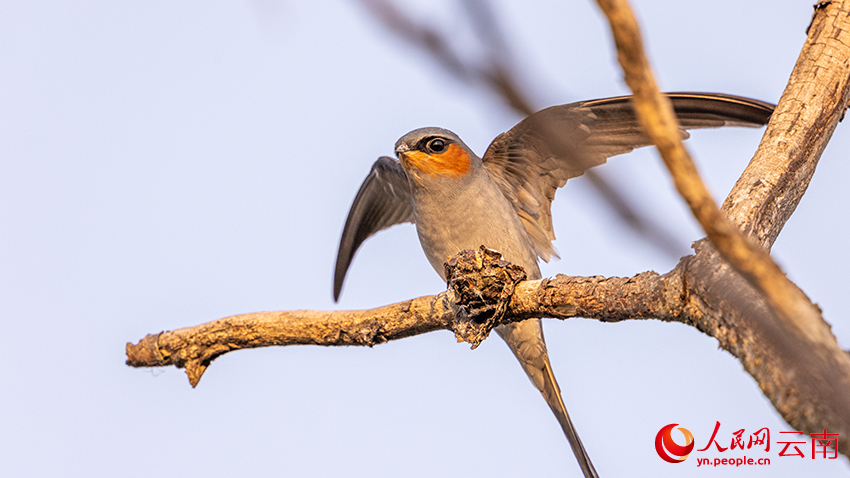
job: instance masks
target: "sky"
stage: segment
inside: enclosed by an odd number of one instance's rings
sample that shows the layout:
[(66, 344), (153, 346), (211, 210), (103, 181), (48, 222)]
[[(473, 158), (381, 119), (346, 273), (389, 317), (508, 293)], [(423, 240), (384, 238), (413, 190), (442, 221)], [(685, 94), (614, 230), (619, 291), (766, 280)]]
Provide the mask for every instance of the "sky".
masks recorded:
[[(392, 154), (395, 139), (420, 126), (441, 126), (455, 131), (480, 155), (494, 137), (521, 120), (489, 92), (460, 83), (426, 55), (387, 32), (356, 1), (129, 2), (37, 1), (0, 3), (0, 371), (0, 473), (4, 476), (231, 476), (424, 477), (439, 476), (581, 476), (559, 426), (502, 342), (489, 339), (474, 352), (443, 331), (367, 348), (281, 347), (235, 352), (215, 360), (195, 390), (178, 368), (134, 369), (125, 365), (124, 345), (147, 335), (242, 313), (270, 310), (368, 308), (439, 292), (445, 287), (422, 254), (413, 225), (397, 226), (368, 240), (354, 259), (339, 304), (332, 301), (332, 274), (338, 240), (352, 199), (375, 158)], [(601, 476), (847, 476), (849, 461), (778, 457), (779, 431), (790, 431), (737, 360), (695, 329), (651, 320), (608, 324), (573, 318), (544, 324), (551, 358), (573, 420)], [(667, 91), (712, 91), (778, 101), (804, 40), (812, 3), (773, 0), (693, 2), (635, 0), (635, 7), (659, 83)], [(667, 272), (702, 234), (676, 194), (655, 152), (642, 149), (600, 167), (615, 187), (673, 235), (681, 250), (661, 252), (624, 226), (584, 179), (572, 180), (556, 197), (552, 210), (561, 260), (542, 265), (543, 274), (629, 276), (648, 270)], [(499, 2), (493, 4), (524, 85), (539, 107), (626, 93), (606, 25), (593, 2)], [(773, 248), (775, 259), (821, 308), (843, 348), (850, 344), (850, 326), (844, 314), (847, 216), (836, 204), (850, 172), (847, 126), (840, 124), (802, 201)], [(674, 466), (659, 459), (653, 447), (657, 431), (671, 422), (690, 429), (701, 449), (718, 421), (718, 441), (729, 443), (735, 430), (769, 428), (774, 438), (766, 466), (697, 468), (695, 457), (740, 457), (708, 450)], [(763, 129), (696, 131), (687, 144), (714, 196), (721, 201), (754, 153)], [(457, 38), (464, 56), (481, 53), (462, 11), (454, 1), (403, 1), (405, 12)]]

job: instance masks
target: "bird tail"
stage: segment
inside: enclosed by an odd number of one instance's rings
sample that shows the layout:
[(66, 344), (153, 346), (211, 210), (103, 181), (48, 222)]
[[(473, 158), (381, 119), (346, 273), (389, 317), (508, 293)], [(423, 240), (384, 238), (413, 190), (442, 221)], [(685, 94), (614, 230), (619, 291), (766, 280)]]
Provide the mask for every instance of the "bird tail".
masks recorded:
[(598, 478), (598, 475), (586, 451), (570, 418), (565, 405), (557, 382), (553, 373), (546, 348), (539, 319), (529, 319), (521, 322), (500, 326), (495, 329), (507, 343), (535, 386), (541, 393), (560, 424), (585, 478)]

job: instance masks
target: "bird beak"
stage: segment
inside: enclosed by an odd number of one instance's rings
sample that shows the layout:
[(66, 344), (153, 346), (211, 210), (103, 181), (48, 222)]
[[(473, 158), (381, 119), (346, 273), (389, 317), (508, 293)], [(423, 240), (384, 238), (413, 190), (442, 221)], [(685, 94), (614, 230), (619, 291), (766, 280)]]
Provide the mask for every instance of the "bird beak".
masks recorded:
[(409, 148), (405, 145), (401, 145), (396, 148), (395, 153), (397, 157), (401, 162), (404, 166), (408, 166), (408, 161), (409, 163), (408, 156)]

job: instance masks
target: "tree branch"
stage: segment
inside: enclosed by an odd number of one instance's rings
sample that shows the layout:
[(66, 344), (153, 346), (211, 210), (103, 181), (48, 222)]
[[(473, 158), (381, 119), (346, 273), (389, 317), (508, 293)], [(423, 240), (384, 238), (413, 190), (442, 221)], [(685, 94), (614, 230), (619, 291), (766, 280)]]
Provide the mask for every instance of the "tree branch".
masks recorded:
[(216, 358), (230, 351), (271, 346), (296, 345), (318, 345), (327, 346), (356, 345), (369, 346), (441, 329), (449, 329), (453, 314), (445, 299), (446, 293), (418, 298), (369, 310), (353, 311), (285, 311), (250, 313), (224, 318), (196, 326), (148, 335), (137, 344), (126, 343), (127, 364), (134, 367), (175, 366), (185, 368), (191, 385), (195, 387), (209, 364)]
[[(668, 101), (659, 92), (645, 56), (637, 24), (626, 0), (597, 0), (611, 24), (625, 78), (635, 95), (634, 104), (642, 125), (663, 157), (678, 189), (723, 259), (757, 291), (745, 286), (710, 247), (698, 247), (696, 258), (683, 261), (695, 284), (692, 290), (710, 307), (717, 306), (724, 316), (755, 320), (750, 325), (739, 319), (731, 332), (735, 339), (720, 342), (737, 356), (758, 381), (783, 417), (796, 428), (811, 431), (829, 428), (845, 435), (850, 429), (850, 357), (842, 350), (818, 309), (800, 289), (789, 280), (760, 245), (769, 248), (804, 193), (820, 157), (847, 104), (850, 55), (850, 39), (847, 2), (833, 2), (818, 9), (809, 30), (809, 36), (791, 78), (771, 120), (759, 150), (727, 200), (724, 212), (735, 217), (737, 225), (722, 215), (704, 185), (681, 141), (677, 120)], [(738, 346), (738, 341), (768, 347), (761, 358)], [(745, 237), (736, 225), (756, 234), (757, 243)], [(709, 327), (706, 331), (714, 335), (722, 331)], [(769, 311), (762, 306), (761, 297), (771, 306)], [(846, 454), (850, 448), (844, 443), (842, 452)]]
[(847, 1), (834, 1), (818, 4), (808, 32), (808, 37), (758, 150), (724, 202), (722, 210), (734, 223), (768, 251), (804, 194), (820, 158), (836, 127), (843, 117), (850, 99), (850, 68), (847, 63), (850, 56), (850, 23), (847, 18)]
[[(511, 288), (505, 313), (490, 323), (470, 323), (472, 319), (492, 316), (492, 309), (486, 301), (475, 307), (465, 301), (461, 304), (455, 299), (466, 295), (476, 285), (496, 279), (495, 289), (503, 288), (503, 277), (491, 270), (522, 269), (501, 260), (497, 252), (483, 248), (479, 251), (464, 251), (448, 264), (455, 283), (448, 291), (367, 310), (353, 311), (285, 311), (252, 313), (227, 317), (196, 326), (148, 335), (136, 344), (126, 344), (127, 364), (134, 367), (176, 366), (185, 369), (191, 385), (195, 387), (211, 362), (223, 354), (237, 350), (273, 346), (301, 345), (342, 346), (370, 346), (438, 330), (451, 330), (461, 340), (472, 343), (474, 348), (496, 325), (542, 316), (563, 319), (581, 317), (607, 321), (654, 318), (683, 321), (680, 290), (669, 291), (660, 275), (648, 272), (630, 278), (572, 277), (560, 275), (555, 278), (522, 282)], [(486, 295), (486, 291), (472, 290), (471, 294), (480, 297)]]
[[(652, 318), (686, 323), (710, 335), (741, 362), (786, 421), (796, 429), (808, 432), (826, 430), (850, 437), (850, 356), (840, 348), (818, 312), (803, 321), (797, 311), (778, 316), (754, 287), (733, 270), (710, 243), (703, 239), (695, 245), (695, 255), (686, 257), (668, 274), (642, 273), (629, 279), (566, 276), (494, 287), (494, 302), (483, 301), (475, 306), (456, 302), (457, 286), (437, 296), (428, 296), (366, 311), (332, 312), (272, 312), (235, 316), (194, 327), (147, 336), (136, 345), (126, 344), (129, 366), (184, 366), (194, 387), (211, 360), (231, 350), (274, 345), (309, 344), (334, 345), (370, 345), (440, 329), (456, 331), (471, 324), (486, 327), (530, 317), (583, 317), (606, 321)], [(778, 105), (756, 155), (724, 203), (722, 212), (762, 247), (768, 250), (798, 203), (808, 185), (822, 151), (848, 103), (850, 70), (850, 0), (834, 1), (818, 9), (789, 84)], [(850, 440), (838, 440), (839, 452), (850, 457)], [(692, 199), (696, 215), (704, 214), (702, 199)], [(709, 232), (718, 215), (710, 210), (706, 228)], [(721, 224), (720, 235), (728, 233)]]

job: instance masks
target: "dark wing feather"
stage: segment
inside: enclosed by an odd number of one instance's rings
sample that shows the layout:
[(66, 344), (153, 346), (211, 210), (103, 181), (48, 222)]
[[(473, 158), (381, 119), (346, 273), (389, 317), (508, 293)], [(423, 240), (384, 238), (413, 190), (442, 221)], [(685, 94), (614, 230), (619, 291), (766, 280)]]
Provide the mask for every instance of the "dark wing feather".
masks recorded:
[(413, 208), (411, 194), (406, 174), (398, 161), (388, 157), (380, 157), (373, 165), (370, 173), (362, 184), (355, 198), (348, 215), (341, 238), (336, 263), (334, 279), (334, 300), (338, 300), (347, 270), (357, 249), (367, 238), (380, 231), (394, 225), (406, 222), (413, 222)]
[[(638, 123), (629, 96), (623, 96), (550, 107), (534, 114), (522, 121), (509, 131), (498, 136), (487, 149), (483, 161), (490, 174), (514, 206), (529, 233), (539, 256), (548, 261), (555, 251), (551, 243), (554, 238), (551, 215), (551, 202), (557, 189), (563, 186), (567, 180), (581, 175), (589, 168), (605, 163), (607, 158), (650, 144)], [(759, 126), (767, 124), (775, 105), (756, 100), (728, 95), (705, 93), (668, 93), (682, 128), (683, 139), (689, 137), (685, 129), (706, 128), (726, 126)]]

